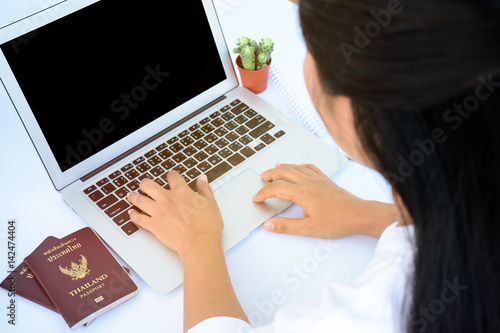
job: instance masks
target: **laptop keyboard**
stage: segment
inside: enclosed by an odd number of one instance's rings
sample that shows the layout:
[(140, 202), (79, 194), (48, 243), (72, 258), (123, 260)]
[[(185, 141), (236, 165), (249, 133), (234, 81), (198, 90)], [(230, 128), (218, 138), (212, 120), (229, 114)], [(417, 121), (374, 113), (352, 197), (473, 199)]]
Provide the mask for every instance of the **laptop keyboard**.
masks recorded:
[(82, 191), (121, 231), (126, 237), (130, 237), (141, 229), (129, 219), (128, 210), (133, 207), (126, 199), (127, 193), (133, 191), (142, 193), (139, 189), (139, 182), (145, 178), (150, 178), (166, 189), (170, 189), (166, 177), (167, 171), (174, 170), (179, 172), (193, 190), (196, 190), (196, 179), (203, 173), (207, 175), (209, 182), (212, 182), (275, 141), (285, 134), (284, 130), (276, 129), (274, 124), (242, 102), (237, 99), (218, 110), (214, 112), (188, 129), (169, 139), (152, 149), (128, 162), (123, 166)]

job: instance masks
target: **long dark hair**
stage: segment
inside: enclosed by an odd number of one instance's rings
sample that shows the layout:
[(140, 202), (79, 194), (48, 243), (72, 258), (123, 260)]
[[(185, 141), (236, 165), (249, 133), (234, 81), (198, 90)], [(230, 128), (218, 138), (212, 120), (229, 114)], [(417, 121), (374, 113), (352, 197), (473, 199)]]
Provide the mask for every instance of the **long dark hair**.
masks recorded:
[(299, 13), (304, 36), (309, 50), (316, 62), (323, 88), (327, 94), (348, 96), (352, 101), (356, 129), (365, 151), (375, 166), (390, 183), (408, 211), (415, 226), (415, 272), (409, 295), (410, 307), (404, 310), (407, 332), (497, 332), (500, 327), (500, 178), (500, 38), (500, 0), (419, 0), (415, 1), (335, 0), (301, 0)]

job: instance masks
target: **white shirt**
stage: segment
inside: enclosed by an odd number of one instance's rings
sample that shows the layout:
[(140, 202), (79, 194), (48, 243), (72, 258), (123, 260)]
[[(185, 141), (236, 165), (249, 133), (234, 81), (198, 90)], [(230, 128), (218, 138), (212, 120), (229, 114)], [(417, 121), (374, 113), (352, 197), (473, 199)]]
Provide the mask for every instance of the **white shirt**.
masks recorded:
[(367, 266), (357, 279), (351, 285), (333, 284), (325, 286), (320, 300), (304, 304), (287, 304), (278, 310), (271, 325), (254, 327), (239, 319), (227, 317), (214, 317), (203, 321), (191, 329), (187, 333), (222, 333), (226, 332), (243, 333), (282, 333), (286, 332), (327, 333), (384, 332), (382, 333), (403, 332), (405, 327), (403, 309), (403, 304), (409, 304), (411, 293), (411, 281), (413, 274), (413, 261), (414, 249), (413, 245), (414, 231), (414, 226), (398, 226), (395, 222), (383, 232), (376, 247), (373, 257)]

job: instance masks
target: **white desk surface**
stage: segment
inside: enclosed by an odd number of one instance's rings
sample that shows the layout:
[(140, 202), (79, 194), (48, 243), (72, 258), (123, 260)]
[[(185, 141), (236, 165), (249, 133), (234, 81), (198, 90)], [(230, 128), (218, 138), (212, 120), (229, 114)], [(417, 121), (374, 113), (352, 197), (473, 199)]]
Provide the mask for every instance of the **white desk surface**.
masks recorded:
[[(271, 234), (260, 227), (245, 240), (226, 254), (227, 262), (235, 290), (243, 307), (253, 324), (260, 325), (271, 322), (276, 309), (285, 302), (303, 302), (319, 297), (323, 285), (332, 282), (348, 283), (353, 280), (371, 258), (376, 243), (375, 239), (363, 236), (352, 236), (338, 240), (320, 241), (316, 239), (295, 236)], [(0, 228), (0, 278), (7, 274), (7, 246), (6, 241), (7, 221), (13, 218), (17, 220), (17, 250), (16, 255), (18, 264), (42, 241), (49, 235), (61, 237), (86, 226), (85, 222), (64, 203), (60, 195), (54, 188), (13, 106), (2, 87), (0, 91)], [(247, 35), (257, 39), (268, 36), (273, 37), (277, 45), (275, 55), (280, 56), (279, 45), (286, 46), (301, 39), (296, 15), (297, 7), (286, 0), (214, 0), (231, 50), (238, 36)], [(182, 332), (183, 286), (166, 295), (157, 295), (132, 271), (132, 277), (141, 290), (138, 295), (97, 319), (88, 327), (79, 328), (77, 332)], [(0, 290), (0, 332), (71, 332), (60, 315), (20, 297), (16, 297), (16, 326), (7, 324), (7, 308), (9, 298), (5, 290)], [(392, 198), (387, 184), (377, 173), (350, 161), (347, 166), (331, 177), (336, 183), (362, 198), (390, 202)], [(271, 84), (261, 97), (279, 109), (286, 109), (285, 102)], [(301, 217), (301, 208), (294, 205), (282, 214), (291, 217)], [(23, 0), (29, 5), (38, 5), (35, 0)], [(302, 75), (302, 68), (297, 68), (297, 75)]]

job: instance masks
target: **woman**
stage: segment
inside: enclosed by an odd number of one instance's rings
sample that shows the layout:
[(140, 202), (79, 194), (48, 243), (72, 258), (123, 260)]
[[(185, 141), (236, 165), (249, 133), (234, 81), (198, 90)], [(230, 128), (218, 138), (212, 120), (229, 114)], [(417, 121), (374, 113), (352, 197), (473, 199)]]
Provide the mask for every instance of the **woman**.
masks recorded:
[[(260, 202), (275, 196), (292, 200), (303, 207), (305, 218), (297, 221), (272, 217), (264, 226), (269, 231), (319, 237), (336, 238), (355, 233), (381, 237), (374, 258), (353, 286), (327, 286), (322, 300), (301, 306), (286, 306), (278, 311), (273, 325), (254, 329), (258, 332), (310, 331), (315, 332), (492, 332), (500, 328), (500, 242), (499, 178), (496, 174), (500, 168), (500, 132), (496, 127), (500, 122), (500, 0), (420, 0), (416, 1), (334, 0), (300, 0), (300, 19), (308, 50), (304, 70), (307, 85), (314, 103), (334, 139), (354, 159), (379, 171), (393, 186), (394, 206), (364, 201), (339, 188), (313, 165), (280, 165), (262, 174), (263, 179), (273, 181), (255, 195), (254, 200)], [(167, 176), (172, 191), (164, 191), (152, 181), (144, 180), (140, 186), (152, 199), (132, 193), (128, 199), (152, 217), (130, 211), (131, 220), (152, 231), (164, 243), (179, 253), (185, 268), (185, 296), (184, 327), (192, 332), (231, 332), (252, 330), (232, 288), (221, 247), (222, 219), (206, 177), (202, 176), (197, 181), (198, 194), (193, 193), (178, 174), (171, 172)]]

